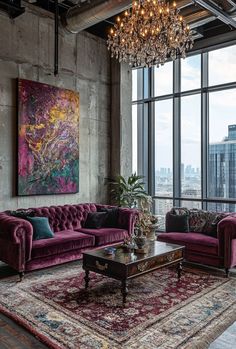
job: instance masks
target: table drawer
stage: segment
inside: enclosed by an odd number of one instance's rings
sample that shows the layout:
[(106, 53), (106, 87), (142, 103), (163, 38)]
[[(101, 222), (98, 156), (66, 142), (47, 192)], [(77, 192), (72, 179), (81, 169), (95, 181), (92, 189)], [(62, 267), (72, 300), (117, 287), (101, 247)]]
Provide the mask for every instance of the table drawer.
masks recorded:
[(128, 277), (132, 276), (149, 271), (149, 270), (158, 268), (169, 264), (173, 264), (177, 261), (182, 259), (183, 257), (183, 250), (176, 250), (178, 251), (171, 252), (165, 255), (160, 256), (156, 256), (150, 259), (145, 261), (141, 261), (128, 267)]
[(91, 256), (87, 256), (83, 258), (83, 268), (86, 269), (105, 275), (117, 278), (121, 278), (125, 276), (126, 275), (125, 268), (126, 270), (125, 265), (119, 264), (115, 262), (111, 259), (111, 260), (106, 259), (106, 260), (99, 259), (98, 257)]

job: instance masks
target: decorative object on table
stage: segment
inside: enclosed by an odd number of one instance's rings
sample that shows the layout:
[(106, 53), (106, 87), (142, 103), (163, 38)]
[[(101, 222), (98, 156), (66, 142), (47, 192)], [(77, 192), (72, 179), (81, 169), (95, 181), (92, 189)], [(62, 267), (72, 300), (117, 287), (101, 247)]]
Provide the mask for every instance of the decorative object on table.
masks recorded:
[(147, 200), (149, 197), (144, 188), (143, 176), (136, 175), (136, 173), (134, 173), (126, 180), (123, 176), (119, 175), (112, 179), (107, 177), (108, 185), (112, 188), (110, 189), (112, 200), (119, 206), (133, 208), (137, 208), (140, 200)]
[(114, 247), (108, 247), (104, 248), (104, 250), (105, 254), (110, 255), (114, 255), (116, 251), (116, 248)]
[(209, 347), (210, 343), (232, 324), (236, 319), (235, 295), (236, 285), (235, 278), (226, 279), (195, 270), (185, 270), (180, 282), (176, 279), (176, 270), (171, 268), (164, 268), (131, 280), (129, 284), (129, 295), (124, 309), (118, 301), (120, 297), (120, 289), (117, 285), (117, 281), (91, 272), (89, 292), (84, 293), (84, 274), (80, 262), (74, 262), (41, 271), (28, 273), (23, 283), (19, 283), (16, 276), (1, 279), (0, 288), (0, 311), (18, 323), (51, 348), (78, 349), (78, 347), (89, 347), (92, 342), (99, 348), (129, 348), (136, 349), (140, 348), (151, 349), (155, 340), (155, 347), (165, 349), (176, 349), (177, 346), (186, 349), (194, 347), (201, 349)]
[(18, 88), (18, 191), (18, 195), (56, 194), (69, 193), (76, 193), (79, 189), (79, 94), (73, 91), (29, 80), (19, 79)]
[(133, 241), (133, 237), (128, 237), (130, 238), (126, 238), (125, 237), (124, 242), (122, 245), (123, 251), (129, 253), (127, 252), (131, 252), (133, 251), (135, 246)]
[(148, 67), (155, 65), (164, 64), (169, 57), (174, 61), (179, 55), (186, 58), (186, 51), (192, 48), (193, 44), (192, 32), (181, 15), (180, 17), (175, 1), (171, 7), (168, 2), (161, 0), (149, 1), (151, 0), (134, 0), (132, 6), (132, 10), (126, 10), (122, 18), (117, 17), (117, 23), (110, 30), (108, 37), (108, 48), (111, 52), (111, 56), (119, 59), (119, 62), (124, 62), (128, 63), (132, 66), (141, 66)]
[(137, 228), (141, 230), (142, 230), (143, 234), (145, 234), (148, 240), (152, 241), (156, 240), (155, 230), (156, 231), (158, 227), (158, 217), (152, 214), (151, 211), (145, 210), (141, 210), (136, 220), (135, 226), (136, 230)]
[(137, 246), (138, 249), (143, 249), (147, 241), (147, 237), (143, 234), (143, 230), (139, 227), (136, 225), (134, 229), (134, 241)]

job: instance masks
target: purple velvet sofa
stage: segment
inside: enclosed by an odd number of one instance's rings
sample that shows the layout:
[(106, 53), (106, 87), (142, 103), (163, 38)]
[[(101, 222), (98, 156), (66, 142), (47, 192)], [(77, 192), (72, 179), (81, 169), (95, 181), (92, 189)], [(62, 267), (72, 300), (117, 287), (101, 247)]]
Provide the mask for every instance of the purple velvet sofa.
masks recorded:
[[(183, 245), (185, 246), (185, 259), (188, 261), (203, 264), (220, 268), (225, 268), (226, 274), (228, 277), (229, 269), (236, 266), (236, 213), (232, 213), (228, 214), (223, 214), (216, 227), (216, 236), (209, 236), (210, 223), (201, 218), (201, 223), (196, 229), (196, 224), (191, 226), (191, 221), (190, 224), (190, 232), (180, 232), (172, 231), (158, 234), (157, 239), (160, 241)], [(199, 210), (192, 210), (192, 219), (196, 223), (197, 221), (195, 214), (199, 216)], [(166, 216), (166, 222), (167, 224), (170, 217), (170, 212), (168, 212)], [(201, 211), (207, 214), (214, 214), (213, 212)], [(216, 217), (220, 213), (215, 213)]]
[(132, 233), (136, 212), (135, 210), (123, 208), (118, 208), (118, 225), (111, 228), (89, 229), (83, 227), (85, 221), (89, 212), (95, 212), (101, 208), (108, 208), (112, 206), (93, 204), (84, 204), (44, 207), (32, 209), (35, 216), (48, 217), (50, 225), (54, 233), (54, 238), (38, 240), (33, 241), (33, 229), (31, 223), (26, 220), (9, 215), (8, 211), (0, 213), (0, 260), (6, 263), (19, 272), (21, 278), (24, 272), (47, 267), (75, 260), (82, 258), (82, 252), (86, 250), (119, 243)]

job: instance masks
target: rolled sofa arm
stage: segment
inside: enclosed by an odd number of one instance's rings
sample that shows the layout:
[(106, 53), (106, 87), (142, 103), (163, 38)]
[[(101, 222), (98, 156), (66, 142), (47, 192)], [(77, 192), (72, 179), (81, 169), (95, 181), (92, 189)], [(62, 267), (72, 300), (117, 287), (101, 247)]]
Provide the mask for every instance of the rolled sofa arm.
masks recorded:
[(219, 244), (219, 254), (224, 257), (224, 264), (225, 268), (229, 268), (234, 265), (236, 264), (236, 252), (232, 247), (232, 240), (236, 238), (236, 214), (231, 214), (219, 222), (217, 227)]
[(0, 215), (0, 245), (1, 243), (0, 251), (0, 260), (8, 264), (17, 270), (22, 269), (22, 265), (31, 258), (31, 254), (33, 234), (33, 229), (31, 224), (27, 221), (16, 217), (10, 216), (7, 213), (3, 212)]
[(118, 223), (119, 227), (123, 228), (127, 230), (130, 237), (132, 235), (135, 222), (139, 214), (138, 211), (139, 210), (127, 208), (120, 208), (119, 206), (119, 214)]

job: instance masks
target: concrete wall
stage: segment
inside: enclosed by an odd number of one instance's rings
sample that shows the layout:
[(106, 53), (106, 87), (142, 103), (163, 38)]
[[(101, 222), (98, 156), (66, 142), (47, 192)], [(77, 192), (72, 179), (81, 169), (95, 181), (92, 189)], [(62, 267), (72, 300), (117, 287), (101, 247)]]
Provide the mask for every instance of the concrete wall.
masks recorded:
[[(6, 15), (0, 13), (0, 210), (47, 205), (84, 202), (107, 202), (106, 187), (104, 187), (104, 177), (107, 177), (110, 171), (110, 60), (105, 41), (85, 32), (76, 36), (60, 31), (60, 38), (59, 77), (53, 77), (53, 62), (54, 56), (53, 45), (54, 41), (53, 28), (53, 18), (49, 16), (47, 12), (40, 10), (36, 10), (35, 6), (29, 5), (25, 14), (11, 21)], [(39, 196), (17, 197), (15, 192), (16, 174), (16, 144), (17, 132), (16, 128), (17, 114), (17, 78), (24, 78), (46, 83), (79, 91), (80, 97), (80, 192), (76, 194)]]
[(132, 73), (129, 64), (119, 63), (116, 59), (112, 59), (111, 72), (112, 85), (111, 88), (111, 132), (112, 136), (111, 141), (111, 174), (114, 178), (118, 174), (120, 174), (127, 178), (131, 175), (132, 171), (132, 106), (131, 102), (132, 98)]

